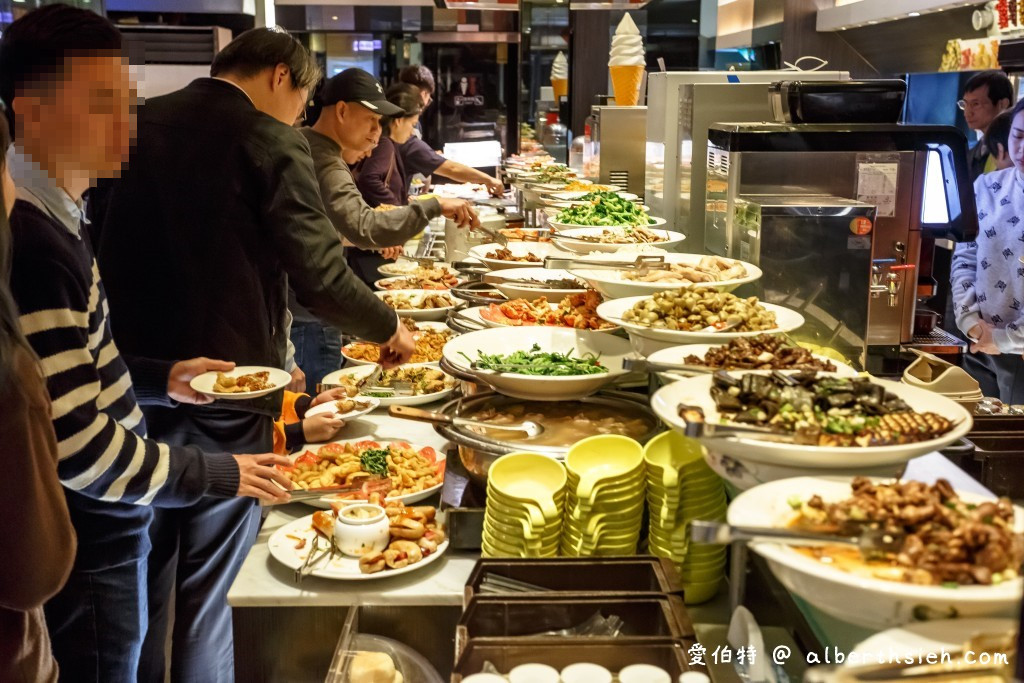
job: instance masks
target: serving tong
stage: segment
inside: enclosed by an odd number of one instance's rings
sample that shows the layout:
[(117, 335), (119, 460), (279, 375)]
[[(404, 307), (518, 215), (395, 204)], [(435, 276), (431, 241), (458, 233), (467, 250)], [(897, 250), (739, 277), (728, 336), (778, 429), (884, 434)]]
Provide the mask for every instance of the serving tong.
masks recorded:
[(816, 546), (847, 545), (857, 547), (864, 557), (873, 557), (885, 553), (897, 553), (902, 550), (906, 534), (901, 532), (892, 532), (860, 526), (856, 529), (842, 530), (856, 533), (829, 534), (774, 527), (754, 527), (731, 525), (723, 522), (695, 520), (690, 523), (689, 531), (691, 542), (726, 545), (738, 541), (769, 541), (783, 545), (802, 546)]
[(588, 269), (609, 270), (636, 269), (643, 275), (654, 266), (663, 266), (665, 262), (664, 255), (648, 254), (639, 254), (634, 261), (614, 261), (587, 259), (581, 259), (547, 256), (543, 262), (543, 267), (549, 269), (570, 270), (584, 264)]
[(302, 565), (295, 572), (295, 582), (300, 583), (315, 570), (317, 565), (322, 561), (324, 557), (328, 557), (328, 563), (339, 551), (333, 536), (327, 540), (328, 544), (327, 548), (318, 554), (317, 553), (321, 539), (321, 533), (315, 532), (310, 551)]
[(716, 424), (707, 422), (702, 407), (679, 404), (677, 413), (683, 422), (685, 436), (698, 439), (749, 438), (764, 441), (787, 443), (795, 443), (796, 435), (792, 433), (780, 432), (760, 427), (732, 423), (728, 424)]
[(474, 427), (495, 430), (523, 432), (530, 438), (538, 436), (544, 432), (544, 427), (536, 422), (528, 420), (512, 424), (496, 424), (434, 412), (406, 406), (392, 405), (389, 409), (389, 416), (430, 423), (444, 426), (467, 427)]

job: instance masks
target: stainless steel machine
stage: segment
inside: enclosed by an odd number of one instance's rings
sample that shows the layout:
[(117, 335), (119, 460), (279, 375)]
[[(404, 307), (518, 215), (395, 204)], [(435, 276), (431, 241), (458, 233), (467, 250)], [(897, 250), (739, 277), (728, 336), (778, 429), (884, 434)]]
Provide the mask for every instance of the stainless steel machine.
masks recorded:
[(978, 229), (972, 188), (966, 161), (966, 139), (953, 127), (886, 124), (811, 124), (747, 123), (711, 125), (708, 135), (705, 241), (708, 252), (752, 261), (764, 270), (759, 293), (765, 300), (800, 310), (808, 322), (797, 334), (803, 340), (835, 348), (873, 372), (881, 372), (884, 361), (908, 346), (928, 347), (928, 340), (915, 340), (912, 333), (919, 281), (931, 281), (931, 253), (936, 239), (974, 240)]
[[(715, 122), (772, 120), (768, 86), (772, 82), (794, 78), (794, 71), (770, 71), (730, 72), (724, 71), (694, 71), (690, 72), (656, 72), (648, 74), (646, 166), (646, 188), (643, 194), (652, 214), (667, 219), (667, 227), (687, 235), (684, 251), (696, 253), (703, 252), (704, 164), (708, 127)], [(803, 80), (848, 80), (849, 72), (825, 71), (798, 72)]]
[(615, 185), (643, 197), (645, 189), (645, 149), (647, 118), (647, 106), (603, 106), (594, 105), (591, 110), (591, 123), (592, 150), (588, 165), (588, 171), (599, 183)]

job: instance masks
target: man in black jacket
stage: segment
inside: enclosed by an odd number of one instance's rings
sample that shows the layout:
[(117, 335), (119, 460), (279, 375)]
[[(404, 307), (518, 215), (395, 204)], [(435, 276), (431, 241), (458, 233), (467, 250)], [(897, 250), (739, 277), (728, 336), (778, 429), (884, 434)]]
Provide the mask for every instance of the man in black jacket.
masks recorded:
[[(287, 293), (290, 284), (299, 302), (328, 323), (364, 339), (383, 344), (382, 359), (389, 366), (409, 359), (413, 340), (395, 314), (348, 270), (338, 235), (325, 214), (307, 142), (293, 126), (321, 72), (307, 50), (285, 32), (256, 28), (239, 36), (214, 58), (210, 78), (197, 80), (180, 91), (148, 101), (139, 111), (138, 140), (124, 175), (94, 199), (98, 256), (108, 292), (115, 336), (124, 352), (157, 359), (207, 355), (246, 365), (284, 367)], [(171, 667), (174, 680), (233, 681), (232, 628), (226, 594), (254, 540), (259, 518), (257, 505), (247, 501), (203, 502), (189, 508), (157, 513), (151, 529), (149, 626), (139, 676), (140, 681), (162, 681), (170, 594), (177, 586)], [(153, 436), (170, 444), (185, 443), (235, 452), (272, 450), (272, 422), (281, 408), (279, 392), (257, 402), (148, 408), (145, 415)]]

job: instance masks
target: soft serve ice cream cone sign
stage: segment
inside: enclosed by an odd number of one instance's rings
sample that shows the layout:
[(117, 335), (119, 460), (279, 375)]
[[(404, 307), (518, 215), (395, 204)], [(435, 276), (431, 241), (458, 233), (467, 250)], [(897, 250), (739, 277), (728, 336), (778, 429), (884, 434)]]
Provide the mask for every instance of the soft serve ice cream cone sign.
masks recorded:
[(551, 70), (550, 79), (553, 91), (554, 99), (557, 103), (562, 96), (566, 96), (568, 88), (568, 63), (564, 53), (559, 51), (553, 62)]
[(609, 68), (616, 104), (620, 106), (635, 106), (638, 102), (640, 87), (645, 69), (645, 53), (641, 34), (628, 12), (620, 22), (613, 37), (610, 51)]

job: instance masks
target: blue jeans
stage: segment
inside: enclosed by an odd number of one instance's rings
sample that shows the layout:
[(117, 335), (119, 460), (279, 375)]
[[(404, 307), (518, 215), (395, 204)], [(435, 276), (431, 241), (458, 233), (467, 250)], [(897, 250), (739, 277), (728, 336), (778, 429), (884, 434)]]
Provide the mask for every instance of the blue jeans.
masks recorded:
[(59, 665), (61, 680), (89, 683), (135, 683), (147, 621), (146, 584), (147, 560), (143, 558), (115, 567), (89, 572), (73, 570), (65, 586), (44, 607), (54, 655)]
[[(219, 499), (207, 497), (187, 508), (156, 509), (149, 533), (153, 546), (148, 559), (149, 623), (137, 680), (143, 683), (163, 683), (167, 659), (165, 655), (172, 594), (174, 602), (171, 662), (171, 680), (199, 683), (229, 683), (234, 681), (233, 630), (231, 609), (227, 603), (227, 593), (255, 540), (260, 518), (260, 507), (254, 498)], [(172, 445), (192, 444), (211, 452), (260, 453), (272, 450), (272, 420), (266, 416), (215, 408), (200, 409), (147, 407), (144, 411), (151, 436)]]
[(328, 374), (340, 369), (342, 363), (341, 348), (341, 331), (318, 322), (296, 322), (292, 325), (290, 337), (295, 349), (295, 361), (306, 377), (306, 393), (314, 394), (318, 383)]

